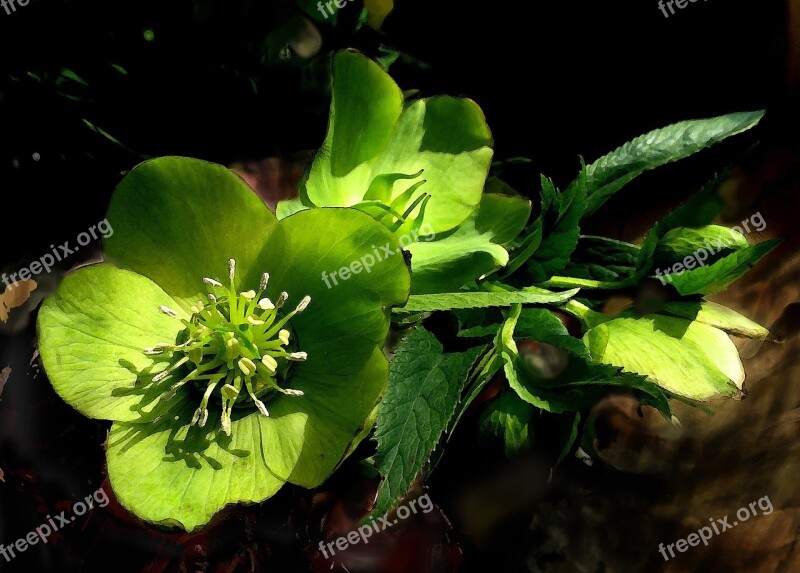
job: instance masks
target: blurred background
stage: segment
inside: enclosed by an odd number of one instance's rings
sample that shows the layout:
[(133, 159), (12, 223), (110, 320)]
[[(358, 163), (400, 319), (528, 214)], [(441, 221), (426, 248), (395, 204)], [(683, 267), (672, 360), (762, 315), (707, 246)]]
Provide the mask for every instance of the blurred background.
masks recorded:
[[(328, 120), (330, 53), (351, 46), (387, 63), (402, 88), (426, 95), (446, 93), (474, 98), (485, 112), (497, 144), (494, 171), (537, 204), (540, 172), (566, 185), (577, 173), (582, 155), (589, 162), (639, 134), (676, 121), (765, 108), (766, 120), (753, 132), (633, 183), (596, 215), (583, 232), (636, 241), (654, 221), (723, 169), (733, 168), (719, 190), (727, 202), (720, 222), (733, 225), (760, 211), (768, 226), (752, 240), (782, 236), (786, 242), (718, 300), (775, 330), (782, 344), (740, 344), (748, 375), (745, 401), (713, 403), (714, 416), (677, 407), (684, 426), (678, 431), (621, 397), (597, 406), (600, 446), (609, 465), (570, 460), (552, 477), (539, 449), (507, 462), (476, 446), (476, 424), (464, 421), (427, 487), (437, 509), (330, 562), (315, 552), (320, 538), (349, 531), (375, 488), (375, 477), (350, 464), (315, 494), (288, 489), (260, 507), (227, 509), (203, 530), (189, 536), (145, 527), (112, 501), (9, 563), (0, 558), (0, 571), (343, 571), (505, 571), (558, 572), (719, 571), (800, 572), (795, 543), (800, 525), (800, 491), (796, 486), (800, 424), (800, 258), (800, 150), (800, 0), (767, 0), (757, 3), (695, 2), (666, 19), (655, 0), (551, 3), (424, 1), (351, 1), (333, 17), (322, 16), (314, 2), (301, 0), (192, 0), (156, 1), (34, 0), (10, 13), (0, 7), (0, 272), (12, 273), (103, 220), (112, 191), (124, 172), (146, 158), (163, 155), (193, 156), (232, 166), (270, 203), (290, 195), (311, 151), (321, 143)], [(37, 304), (57, 286), (64, 272), (101, 255), (96, 241), (15, 293), (3, 292), (0, 304), (0, 543), (10, 543), (103, 485), (105, 425), (79, 416), (56, 397), (38, 366), (33, 321)], [(666, 564), (657, 549), (765, 495), (776, 511), (734, 529)]]

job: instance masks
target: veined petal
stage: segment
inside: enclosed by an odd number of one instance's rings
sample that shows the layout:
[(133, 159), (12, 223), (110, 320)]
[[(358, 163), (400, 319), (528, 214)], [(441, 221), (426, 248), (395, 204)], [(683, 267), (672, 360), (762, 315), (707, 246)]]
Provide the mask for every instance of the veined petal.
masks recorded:
[[(263, 201), (233, 172), (222, 166), (199, 160), (179, 157), (163, 157), (139, 164), (121, 182), (114, 193), (107, 216), (114, 232), (104, 243), (106, 258), (118, 266), (135, 271), (151, 279), (174, 298), (186, 310), (200, 298), (206, 297), (202, 278), (219, 279), (228, 275), (227, 261), (235, 258), (238, 267), (237, 276), (242, 277), (253, 271), (253, 264), (278, 221)], [(245, 288), (253, 288), (260, 283), (260, 276)]]
[(136, 383), (140, 373), (156, 374), (165, 367), (143, 351), (156, 347), (161, 343), (174, 343), (177, 335), (184, 327), (180, 320), (162, 313), (159, 306), (180, 308), (170, 296), (151, 280), (138, 274), (103, 263), (82, 268), (68, 275), (55, 294), (45, 301), (38, 316), (39, 347), (45, 370), (56, 392), (68, 403), (89, 417), (121, 421), (131, 421), (140, 418), (142, 412), (150, 409), (158, 396), (137, 390)]

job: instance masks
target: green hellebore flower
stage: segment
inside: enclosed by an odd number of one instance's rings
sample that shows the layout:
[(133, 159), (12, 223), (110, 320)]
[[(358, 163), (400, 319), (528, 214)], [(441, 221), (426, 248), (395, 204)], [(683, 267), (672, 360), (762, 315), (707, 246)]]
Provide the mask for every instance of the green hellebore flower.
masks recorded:
[(57, 292), (43, 304), (38, 320), (40, 352), (48, 377), (59, 396), (87, 416), (113, 422), (107, 446), (108, 473), (119, 502), (144, 520), (192, 530), (204, 524), (225, 505), (238, 502), (257, 503), (275, 494), (287, 482), (309, 488), (319, 485), (334, 471), (381, 397), (387, 381), (388, 365), (382, 349), (388, 331), (390, 306), (404, 303), (410, 291), (410, 274), (402, 255), (391, 257), (328, 288), (321, 273), (351, 266), (381, 244), (399, 252), (397, 241), (388, 230), (366, 214), (352, 209), (314, 209), (279, 221), (241, 179), (224, 167), (192, 159), (168, 157), (142, 163), (128, 174), (115, 191), (107, 217), (114, 231), (105, 244), (106, 261), (68, 274)]
[(483, 194), (493, 155), (491, 133), (481, 108), (471, 99), (442, 96), (405, 101), (401, 89), (381, 66), (360, 53), (350, 50), (337, 53), (333, 61), (333, 96), (327, 137), (316, 156), (300, 189), (300, 198), (279, 203), (277, 211), (279, 219), (306, 208), (338, 206), (355, 207), (369, 213), (389, 227), (412, 255), (414, 293), (450, 292), (508, 263), (509, 256), (505, 246), (520, 234), (530, 215), (531, 203), (498, 182), (492, 183), (492, 193)]

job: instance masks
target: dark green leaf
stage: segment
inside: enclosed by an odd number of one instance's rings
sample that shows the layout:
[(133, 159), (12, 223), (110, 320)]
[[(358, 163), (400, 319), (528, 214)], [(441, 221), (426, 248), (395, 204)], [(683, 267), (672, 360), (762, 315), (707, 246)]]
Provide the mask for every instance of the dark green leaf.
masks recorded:
[(764, 115), (763, 111), (730, 114), (708, 119), (684, 121), (640, 136), (598, 160), (587, 167), (587, 198), (586, 215), (591, 215), (596, 211), (613, 195), (628, 183), (646, 171), (686, 158), (729, 137), (743, 132), (755, 126)]
[(376, 439), (378, 443), (376, 465), (383, 477), (373, 515), (383, 515), (404, 495), (421, 471), (454, 415), (464, 382), (481, 349), (475, 349), (463, 353), (443, 354), (443, 347), (431, 333), (420, 327), (403, 341), (390, 366), (389, 384), (377, 418)]
[(480, 418), (480, 430), (484, 437), (500, 442), (504, 448), (505, 454), (509, 458), (530, 447), (533, 443), (534, 436), (529, 422), (536, 410), (531, 406), (517, 397), (516, 393), (506, 391), (490, 402)]
[(575, 289), (559, 293), (548, 293), (523, 291), (509, 292), (468, 292), (422, 295), (412, 295), (406, 306), (394, 309), (396, 313), (428, 312), (461, 309), (497, 307), (505, 307), (515, 304), (554, 304), (566, 302), (579, 291)]

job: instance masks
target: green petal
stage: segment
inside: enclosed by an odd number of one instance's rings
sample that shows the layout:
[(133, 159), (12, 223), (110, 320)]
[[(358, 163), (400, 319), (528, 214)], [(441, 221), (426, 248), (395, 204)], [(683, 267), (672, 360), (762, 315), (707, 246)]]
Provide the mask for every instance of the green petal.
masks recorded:
[(709, 225), (696, 228), (676, 228), (669, 231), (658, 241), (654, 257), (656, 265), (664, 267), (665, 272), (668, 272), (668, 267), (677, 262), (681, 262), (688, 258), (692, 260), (692, 267), (696, 266), (699, 253), (703, 252), (706, 257), (703, 263), (709, 265), (729, 254), (747, 248), (749, 244), (746, 238), (740, 233), (730, 228), (714, 225)]
[(214, 514), (229, 503), (258, 503), (274, 495), (285, 483), (269, 471), (264, 460), (267, 455), (274, 455), (274, 449), (283, 446), (267, 443), (260, 422), (264, 418), (256, 413), (234, 413), (232, 435), (229, 439), (219, 430), (220, 418), (216, 408), (211, 407), (208, 421), (204, 428), (187, 426), (197, 402), (192, 398), (184, 402), (176, 415), (156, 424), (133, 424), (115, 423), (112, 427), (107, 447), (108, 474), (114, 492), (122, 505), (142, 519), (164, 525), (178, 526), (190, 531), (208, 522)]
[[(384, 344), (388, 330), (390, 306), (403, 304), (407, 300), (410, 288), (410, 274), (398, 242), (386, 228), (364, 213), (353, 209), (322, 208), (303, 211), (282, 220), (266, 246), (256, 267), (256, 273), (269, 272), (271, 276), (267, 294), (274, 300), (282, 290), (289, 293), (288, 307), (296, 304), (306, 295), (311, 295), (311, 302), (307, 309), (293, 318), (291, 324), (297, 333), (301, 349), (309, 354), (309, 359), (305, 366), (317, 368), (317, 360), (329, 356), (319, 363), (320, 372), (331, 370), (324, 362), (332, 356), (349, 356), (352, 368), (359, 369), (371, 355), (374, 348)], [(257, 274), (247, 279), (247, 284), (258, 284), (258, 278)], [(390, 257), (385, 249), (393, 253)]]
[(762, 340), (767, 338), (770, 334), (769, 330), (731, 309), (710, 301), (677, 301), (665, 303), (663, 313), (671, 314), (679, 317), (697, 321), (734, 334)]
[(344, 51), (336, 54), (333, 61), (333, 98), (326, 140), (314, 160), (307, 180), (300, 193), (313, 206), (351, 206), (361, 201), (369, 186), (372, 167), (388, 143), (393, 129), (402, 111), (403, 99), (401, 90), (383, 68), (362, 54), (352, 51)]
[(278, 202), (276, 209), (276, 215), (279, 220), (283, 219), (300, 211), (308, 209), (303, 203), (301, 199), (298, 197), (296, 198), (283, 200)]
[(531, 208), (530, 201), (521, 197), (496, 194), (485, 194), (481, 200), (479, 209), (453, 233), (441, 239), (431, 236), (407, 247), (412, 256), (413, 294), (423, 294), (454, 291), (486, 274), (508, 264), (509, 255), (503, 244), (511, 240), (521, 232), (528, 220)]
[(160, 312), (159, 307), (164, 304), (181, 312), (172, 299), (152, 281), (133, 272), (116, 268), (108, 264), (99, 264), (77, 270), (66, 277), (55, 294), (44, 302), (38, 317), (38, 332), (40, 351), (45, 370), (55, 390), (63, 399), (85, 415), (93, 418), (126, 421), (135, 420), (141, 416), (140, 406), (144, 407), (152, 397), (133, 390), (138, 374), (147, 370), (154, 372), (152, 359), (144, 354), (143, 350), (161, 342), (174, 343), (178, 332), (184, 328), (181, 322)]
[[(370, 360), (355, 374), (316, 374), (304, 369), (293, 378), (293, 387), (307, 392), (303, 397), (282, 397), (269, 405), (270, 418), (251, 411), (234, 411), (231, 438), (221, 433), (218, 411), (212, 403), (208, 421), (204, 428), (188, 426), (196, 401), (189, 397), (172, 417), (153, 425), (114, 423), (108, 445), (108, 471), (112, 487), (122, 505), (144, 520), (158, 524), (178, 526), (190, 531), (206, 523), (225, 505), (236, 503), (257, 503), (273, 496), (287, 480), (307, 488), (319, 485), (335, 468), (384, 389), (389, 366), (380, 349), (375, 349)], [(332, 372), (341, 364), (334, 362)]]
[(734, 396), (739, 394), (744, 380), (744, 372), (735, 345), (723, 331), (702, 323), (658, 315), (648, 315), (635, 318), (617, 318), (590, 329), (584, 337), (584, 342), (595, 360), (646, 376), (666, 390), (680, 396), (697, 400), (704, 400), (719, 396)]
[[(425, 212), (424, 222), (437, 234), (454, 228), (468, 217), (479, 204), (493, 155), (491, 134), (482, 111), (473, 100), (442, 96), (415, 101), (403, 112), (393, 133), (390, 143), (373, 171), (373, 177), (393, 173), (413, 174), (422, 170), (421, 179), (427, 181), (409, 198), (408, 205), (421, 194), (426, 193), (432, 196)], [(408, 186), (394, 185), (393, 199), (400, 195)]]
[(281, 479), (308, 488), (318, 486), (333, 472), (384, 392), (388, 377), (388, 363), (381, 348), (373, 348), (372, 356), (354, 373), (346, 355), (329, 355), (327, 370), (315, 369), (308, 364), (301, 365), (291, 381), (291, 387), (305, 391), (303, 397), (282, 397), (269, 407), (270, 418), (258, 417), (264, 446), (266, 463), (270, 470)]
[(140, 164), (125, 177), (114, 193), (107, 218), (115, 232), (105, 243), (106, 258), (119, 266), (133, 270), (153, 280), (187, 309), (200, 295), (205, 299), (202, 277), (222, 279), (227, 275), (227, 259), (236, 258), (240, 277), (250, 270), (277, 221), (262, 200), (235, 174), (222, 166), (194, 159), (175, 157), (163, 157)]

